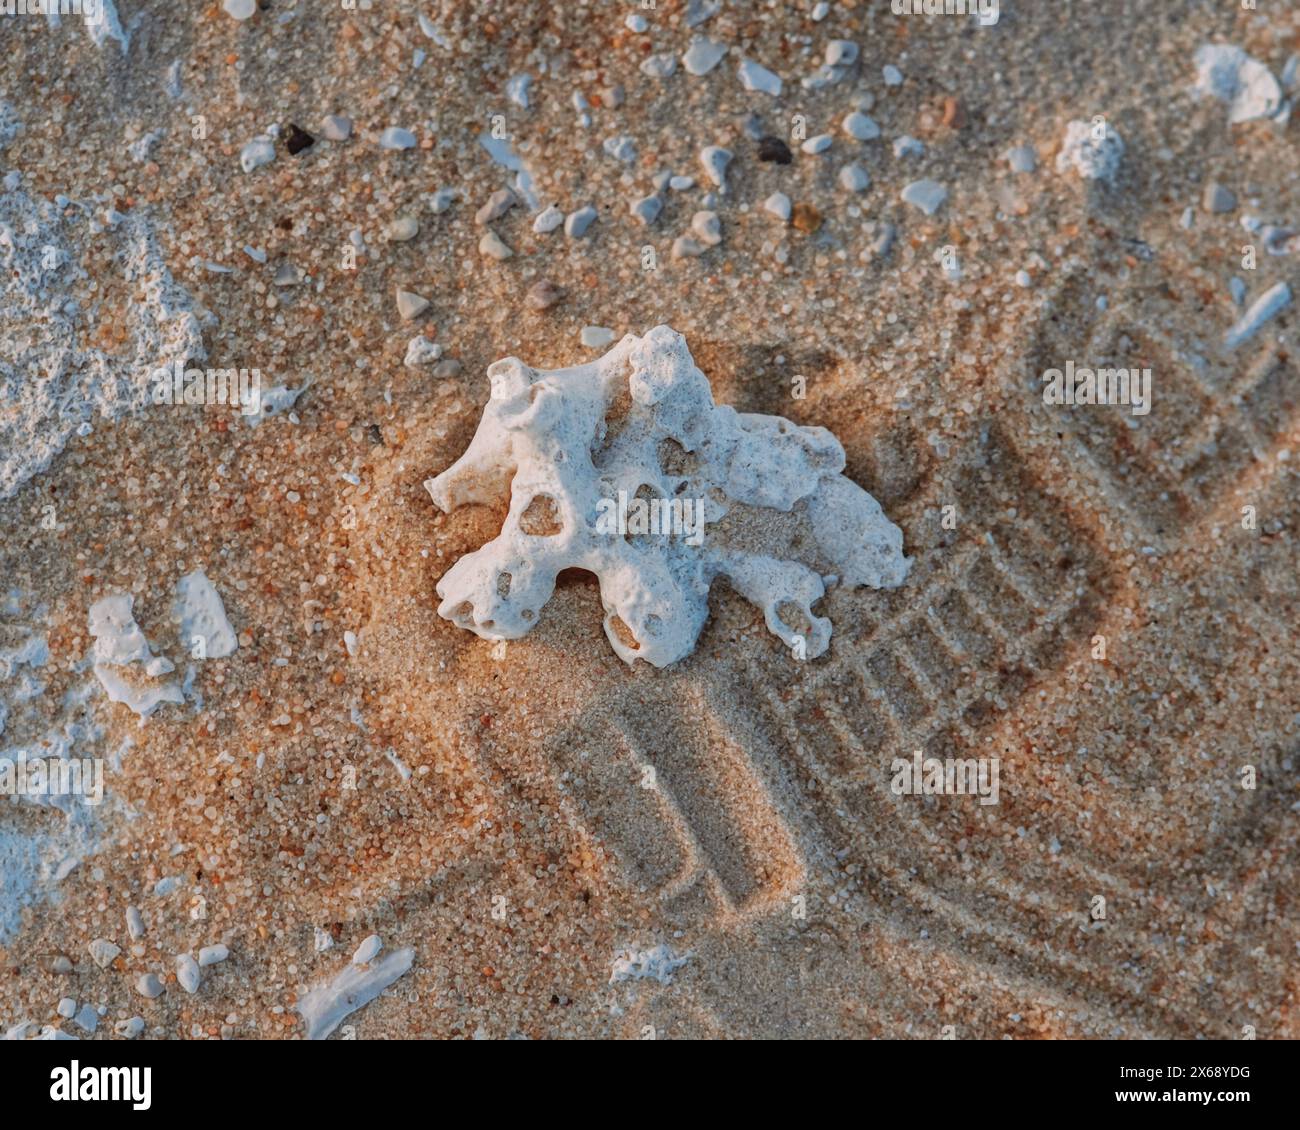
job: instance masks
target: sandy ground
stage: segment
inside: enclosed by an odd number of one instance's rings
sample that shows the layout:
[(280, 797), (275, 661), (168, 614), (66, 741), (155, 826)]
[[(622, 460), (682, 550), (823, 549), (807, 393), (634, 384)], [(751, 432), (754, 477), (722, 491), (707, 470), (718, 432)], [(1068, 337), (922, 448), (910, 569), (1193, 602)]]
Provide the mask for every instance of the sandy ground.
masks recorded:
[[(1, 16), (0, 93), (24, 124), (0, 155), (27, 193), (147, 217), (175, 282), (206, 312), (207, 365), (259, 368), (268, 384), (310, 385), (293, 410), (252, 428), (220, 409), (156, 407), (95, 425), (0, 507), (1, 645), (35, 629), (49, 639), (44, 695), (15, 714), (0, 743), (22, 743), (67, 721), (65, 693), (85, 683), (90, 603), (126, 591), (154, 651), (188, 665), (168, 612), (175, 581), (202, 567), (240, 636), (235, 655), (198, 663), (191, 696), (144, 723), (95, 692), (96, 756), (123, 750), (85, 857), (64, 877), (4, 889), (18, 925), (0, 944), (0, 1030), (28, 1019), (89, 1036), (55, 1011), (64, 998), (102, 1010), (96, 1039), (138, 1015), (149, 1038), (294, 1038), (304, 1032), (294, 1005), (372, 934), (415, 952), (411, 970), (346, 1022), (357, 1037), (1229, 1037), (1297, 1037), (1297, 854), (1297, 375), (1287, 311), (1236, 352), (1223, 349), (1238, 274), (1253, 298), (1297, 270), (1286, 254), (1242, 271), (1243, 216), (1300, 223), (1295, 121), (1229, 124), (1225, 105), (1190, 94), (1202, 43), (1236, 43), (1279, 75), (1300, 44), (1300, 13), (1211, 2), (1009, 4), (991, 29), (955, 16), (896, 16), (887, 3), (732, 5), (690, 30), (681, 4), (378, 3), (370, 11), (276, 0), (242, 23), (212, 5), (119, 0), (129, 44), (95, 42), (73, 21)], [(593, 359), (583, 326), (640, 333), (662, 322), (684, 333), (719, 402), (831, 428), (846, 448), (849, 473), (901, 527), (913, 568), (901, 589), (832, 591), (830, 654), (801, 665), (766, 631), (758, 611), (719, 583), (696, 653), (666, 670), (624, 666), (605, 641), (595, 579), (567, 576), (530, 636), (499, 649), (436, 616), (438, 577), (500, 528), (500, 511), (437, 512), (420, 484), (462, 454), (488, 396), (487, 365), (512, 354), (541, 369)], [(536, 233), (522, 204), (491, 225), (514, 256), (483, 257), (475, 210), (514, 178), (477, 141), (498, 113), (544, 204), (599, 211), (585, 239)], [(1153, 411), (1044, 405), (1042, 370), (1121, 358), (1153, 369)], [(644, 228), (628, 212), (662, 170), (703, 180), (699, 149), (732, 149), (717, 248), (672, 258), (708, 187), (666, 192), (658, 222)], [(890, 763), (913, 752), (1001, 760), (1001, 800), (892, 794)], [(139, 298), (104, 232), (76, 246), (92, 283), (82, 332), (112, 354)], [(1114, 184), (1084, 180), (1054, 165), (1067, 122), (1102, 114), (1125, 142)], [(663, 945), (688, 958), (666, 982), (609, 982), (617, 953)], [(708, 76), (642, 74), (648, 54), (681, 55), (695, 33), (729, 46)], [(744, 119), (753, 111), (768, 135), (833, 133), (829, 152), (764, 163)], [(61, 813), (6, 804), (0, 826), (10, 843), (61, 841)], [(231, 951), (192, 995), (177, 985), (173, 956), (219, 942)], [(847, 76), (820, 92), (801, 88), (835, 37), (861, 47)], [(315, 135), (330, 112), (353, 119), (352, 139), (287, 152), (290, 122)], [(929, 217), (899, 200), (904, 185), (927, 176), (947, 186), (948, 201)], [(783, 223), (762, 208), (775, 191), (820, 213), (813, 233)], [(459, 372), (402, 365), (417, 331), (437, 340)], [(281, 128), (273, 163), (243, 173), (239, 151), (272, 124)], [(784, 78), (781, 96), (744, 90), (736, 71), (745, 56)], [(864, 93), (883, 136), (855, 142), (839, 124)], [(539, 312), (524, 297), (543, 278), (564, 289), (563, 302)], [(431, 300), (417, 322), (399, 321), (397, 287)], [(389, 125), (413, 131), (414, 149), (383, 151), (374, 138)], [(1037, 149), (1037, 170), (1015, 174), (1002, 156), (1018, 144)], [(1238, 198), (1223, 215), (1200, 206), (1211, 179)], [(532, 73), (529, 110), (509, 100), (507, 80)], [(851, 159), (872, 179), (859, 195), (837, 179)], [(401, 215), (419, 217), (414, 240), (384, 238)], [(87, 949), (99, 937), (123, 951), (102, 969)], [(606, 155), (603, 140), (632, 137), (633, 163)], [(134, 986), (152, 971), (168, 991), (149, 1001)], [(439, 214), (427, 198), (445, 187), (461, 197)], [(872, 251), (886, 223), (898, 228), (890, 253)], [(895, 156), (899, 135), (918, 138), (923, 154)], [(128, 937), (127, 907), (140, 908), (144, 937)], [(140, 160), (128, 148), (151, 130), (162, 132)], [(294, 287), (273, 282), (285, 263), (305, 277)], [(935, 259), (954, 248), (960, 279)], [(366, 246), (349, 270), (350, 232)]]

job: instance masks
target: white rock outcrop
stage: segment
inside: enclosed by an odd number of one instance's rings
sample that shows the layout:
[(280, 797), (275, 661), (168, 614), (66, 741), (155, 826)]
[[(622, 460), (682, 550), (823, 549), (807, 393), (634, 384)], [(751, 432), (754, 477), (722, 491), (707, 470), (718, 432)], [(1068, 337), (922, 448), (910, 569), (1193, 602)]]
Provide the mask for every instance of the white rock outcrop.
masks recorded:
[(537, 372), (513, 356), (490, 365), (491, 397), (467, 452), (446, 471), (424, 483), (436, 505), (447, 513), (469, 504), (498, 504), (509, 496), (509, 511), (499, 536), (456, 562), (437, 584), (440, 615), (488, 640), (518, 639), (534, 628), (562, 569), (587, 569), (599, 578), (607, 638), (621, 658), (662, 667), (691, 653), (707, 616), (709, 585), (720, 576), (763, 611), (768, 628), (800, 658), (815, 658), (828, 648), (832, 623), (811, 611), (830, 583), (894, 588), (908, 573), (901, 532), (869, 494), (843, 476), (845, 452), (830, 431), (714, 404), (708, 380), (695, 365), (683, 336), (662, 325), (639, 337), (629, 335), (592, 364)]

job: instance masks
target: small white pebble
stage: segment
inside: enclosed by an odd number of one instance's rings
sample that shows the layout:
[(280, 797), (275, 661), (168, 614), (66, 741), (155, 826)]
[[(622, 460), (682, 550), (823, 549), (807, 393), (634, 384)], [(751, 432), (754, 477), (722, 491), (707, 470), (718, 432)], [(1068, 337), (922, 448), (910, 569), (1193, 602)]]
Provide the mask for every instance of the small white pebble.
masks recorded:
[(883, 79), (886, 85), (891, 87), (901, 85), (904, 80), (902, 74), (899, 69), (891, 64), (888, 64), (883, 67), (882, 72)]
[(200, 985), (201, 975), (198, 964), (190, 954), (180, 954), (175, 959), (175, 965), (177, 980), (186, 993), (192, 994), (196, 992)]
[(525, 73), (514, 76), (507, 81), (505, 89), (509, 100), (523, 109), (529, 109), (529, 89), (533, 80), (532, 75)]
[(640, 72), (652, 78), (665, 79), (672, 76), (676, 72), (677, 61), (674, 55), (667, 53), (648, 56), (639, 66)]
[(120, 948), (112, 942), (102, 938), (96, 938), (88, 946), (93, 962), (101, 969), (107, 968), (121, 952)]
[(399, 242), (406, 242), (415, 238), (419, 231), (419, 224), (417, 218), (410, 216), (400, 216), (390, 223), (387, 230), (387, 234), (390, 241)]
[(929, 179), (913, 181), (902, 190), (901, 197), (902, 201), (915, 207), (927, 215), (932, 215), (940, 208), (947, 198), (947, 190), (943, 185)]
[(1006, 152), (1005, 157), (1012, 171), (1018, 174), (1032, 173), (1037, 167), (1037, 154), (1035, 149), (1031, 146), (1024, 145), (1011, 148)]
[(75, 1014), (77, 1010), (77, 1002), (71, 998), (64, 998), (59, 1001), (56, 1007), (56, 1011), (59, 1016), (66, 1019), (71, 1019)]
[(703, 76), (712, 71), (726, 54), (728, 49), (726, 45), (712, 40), (706, 37), (695, 37), (682, 58), (683, 67), (692, 76)]
[(274, 145), (270, 138), (265, 136), (258, 136), (249, 142), (241, 149), (240, 158), (240, 165), (245, 173), (250, 173), (256, 169), (274, 161), (276, 155)]
[(614, 340), (614, 331), (605, 327), (590, 325), (582, 328), (580, 335), (580, 341), (584, 346), (592, 348), (603, 348), (611, 344)]
[(381, 134), (379, 138), (379, 144), (381, 148), (393, 150), (402, 150), (414, 148), (416, 144), (416, 137), (411, 131), (397, 127), (388, 127)]
[(785, 193), (776, 192), (767, 198), (763, 206), (765, 210), (783, 221), (789, 221), (792, 211), (792, 207), (790, 199)]
[(587, 205), (566, 216), (564, 225), (566, 236), (572, 239), (583, 238), (598, 215), (594, 207)]
[(544, 234), (552, 232), (564, 223), (564, 212), (553, 204), (537, 215), (532, 226), (533, 233)]
[(320, 133), (324, 139), (332, 141), (344, 141), (350, 137), (352, 129), (352, 123), (350, 119), (341, 115), (329, 115), (321, 122)]
[(872, 140), (879, 137), (881, 132), (879, 126), (867, 115), (855, 110), (847, 115), (843, 121), (842, 128), (847, 135), (857, 140), (862, 141)]
[(699, 154), (699, 161), (710, 181), (716, 186), (725, 190), (725, 179), (727, 167), (732, 159), (733, 155), (730, 150), (714, 145), (710, 145), (702, 149)]
[(751, 92), (763, 92), (777, 97), (781, 94), (782, 80), (773, 72), (751, 60), (745, 59), (739, 63), (738, 75), (745, 90)]
[(805, 140), (801, 146), (801, 151), (810, 155), (820, 154), (831, 148), (834, 139), (828, 134), (820, 134)]
[(142, 975), (137, 979), (135, 987), (138, 994), (148, 999), (155, 999), (164, 992), (164, 988), (158, 977), (152, 973), (147, 973)]
[(870, 178), (867, 172), (859, 165), (852, 163), (842, 168), (839, 174), (839, 182), (846, 190), (857, 193), (865, 190), (870, 184)]
[(722, 242), (722, 238), (720, 220), (716, 212), (708, 211), (699, 211), (694, 214), (691, 224), (692, 233), (706, 246), (715, 246)]
[(1032, 286), (1033, 282), (1032, 278), (1028, 271), (1021, 269), (1016, 272), (1015, 279), (1017, 285), (1023, 288), (1027, 288)]
[(642, 225), (647, 226), (653, 224), (662, 210), (663, 202), (659, 196), (652, 195), (633, 202), (630, 206), (630, 212)]
[(858, 45), (852, 41), (836, 39), (829, 42), (825, 50), (825, 64), (830, 67), (839, 67), (850, 66), (857, 60), (859, 52)]
[(360, 966), (368, 965), (382, 951), (382, 941), (378, 935), (372, 934), (363, 940), (352, 957), (352, 964)]
[(205, 967), (225, 961), (229, 955), (229, 949), (223, 944), (219, 943), (204, 947), (199, 950), (198, 959), (199, 966)]
[(408, 345), (404, 359), (404, 366), (411, 368), (418, 368), (436, 363), (441, 357), (443, 352), (442, 346), (421, 335), (411, 339)]
[(399, 288), (396, 292), (396, 302), (399, 314), (403, 321), (409, 321), (417, 317), (429, 307), (429, 300), (417, 294)]
[(478, 249), (481, 255), (497, 261), (503, 261), (513, 256), (513, 251), (493, 231), (489, 230), (484, 233), (479, 242)]

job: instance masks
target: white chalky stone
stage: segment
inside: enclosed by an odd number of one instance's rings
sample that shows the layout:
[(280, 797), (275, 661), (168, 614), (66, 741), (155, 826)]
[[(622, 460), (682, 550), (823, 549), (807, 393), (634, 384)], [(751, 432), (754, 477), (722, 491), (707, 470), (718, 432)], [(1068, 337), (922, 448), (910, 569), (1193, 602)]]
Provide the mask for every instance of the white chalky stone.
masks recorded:
[(811, 155), (817, 155), (826, 151), (831, 147), (833, 140), (830, 134), (820, 134), (806, 140), (801, 145), (802, 152)]
[(252, 17), (256, 10), (256, 0), (224, 0), (223, 9), (228, 15), (237, 20), (243, 21)]

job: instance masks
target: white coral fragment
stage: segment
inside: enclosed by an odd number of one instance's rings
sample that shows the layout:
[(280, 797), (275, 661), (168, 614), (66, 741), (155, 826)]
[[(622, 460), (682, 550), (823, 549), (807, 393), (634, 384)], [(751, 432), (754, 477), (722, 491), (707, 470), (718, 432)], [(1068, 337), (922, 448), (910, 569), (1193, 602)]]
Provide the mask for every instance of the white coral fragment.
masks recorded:
[(126, 680), (115, 669), (139, 663), (152, 675), (165, 674), (172, 666), (165, 660), (159, 665), (133, 615), (133, 595), (118, 594), (102, 598), (89, 608), (89, 632), (96, 639), (92, 651), (93, 672), (112, 702), (125, 704), (143, 719), (147, 719), (162, 703), (184, 703), (183, 693), (174, 683), (146, 684)]
[(1124, 154), (1124, 143), (1116, 130), (1102, 119), (1094, 119), (1091, 123), (1075, 120), (1070, 121), (1056, 160), (1057, 171), (1063, 174), (1072, 170), (1083, 179), (1113, 182)]
[(1280, 84), (1267, 67), (1237, 46), (1223, 44), (1207, 45), (1198, 48), (1194, 59), (1197, 69), (1197, 79), (1194, 91), (1199, 97), (1210, 96), (1229, 105), (1229, 123), (1234, 124), (1275, 116), (1281, 108), (1283, 96)]
[(509, 496), (509, 510), (499, 536), (456, 562), (437, 585), (440, 615), (488, 640), (520, 639), (534, 627), (563, 569), (589, 570), (599, 579), (607, 636), (618, 655), (630, 664), (641, 658), (661, 668), (691, 653), (707, 616), (709, 587), (720, 576), (762, 609), (768, 627), (800, 658), (815, 658), (827, 649), (832, 623), (812, 611), (832, 575), (847, 585), (898, 586), (908, 573), (901, 533), (871, 496), (842, 475), (845, 453), (830, 431), (714, 404), (708, 380), (695, 365), (684, 338), (664, 325), (639, 338), (631, 334), (592, 364), (537, 372), (512, 356), (488, 367), (493, 392), (469, 448), (453, 466), (424, 484), (436, 505), (447, 512), (468, 504), (498, 504)]

